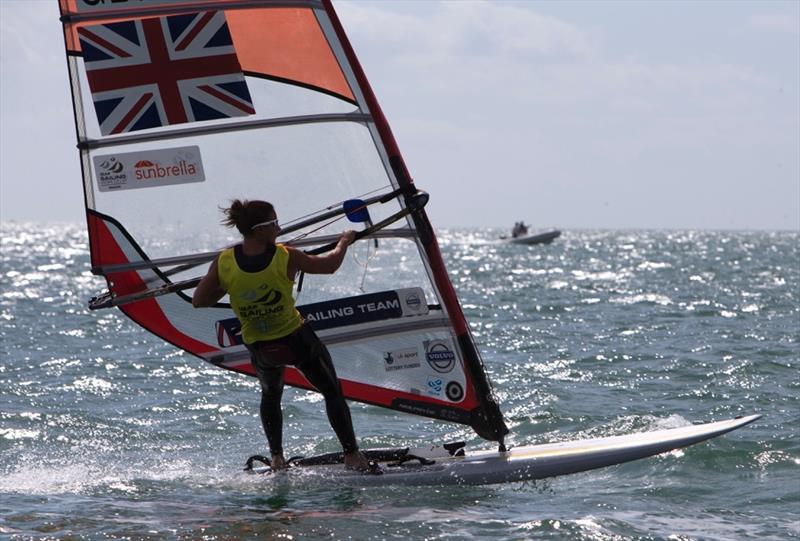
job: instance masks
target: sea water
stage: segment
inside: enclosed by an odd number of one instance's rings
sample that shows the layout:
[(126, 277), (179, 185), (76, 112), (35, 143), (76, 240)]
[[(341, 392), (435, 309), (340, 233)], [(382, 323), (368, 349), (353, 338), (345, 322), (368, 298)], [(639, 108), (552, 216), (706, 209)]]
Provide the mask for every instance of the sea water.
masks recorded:
[[(442, 252), (511, 432), (507, 442), (513, 446), (631, 433), (761, 413), (764, 418), (727, 436), (680, 451), (609, 468), (544, 481), (473, 487), (403, 487), (353, 488), (332, 483), (306, 482), (286, 476), (250, 476), (240, 471), (247, 455), (266, 451), (257, 412), (259, 392), (254, 379), (224, 371), (180, 351), (136, 326), (117, 310), (88, 311), (86, 300), (104, 289), (104, 282), (89, 273), (87, 237), (80, 225), (3, 222), (0, 304), (0, 539), (197, 539), (356, 540), (415, 539), (722, 540), (800, 538), (800, 240), (798, 232), (568, 231), (549, 246), (522, 246), (499, 243), (497, 230), (439, 230)], [(465, 440), (474, 448), (492, 447), (465, 428), (355, 403), (351, 405), (357, 435), (367, 448)], [(288, 388), (284, 396), (285, 442), (288, 455), (327, 452), (337, 448), (318, 395)]]

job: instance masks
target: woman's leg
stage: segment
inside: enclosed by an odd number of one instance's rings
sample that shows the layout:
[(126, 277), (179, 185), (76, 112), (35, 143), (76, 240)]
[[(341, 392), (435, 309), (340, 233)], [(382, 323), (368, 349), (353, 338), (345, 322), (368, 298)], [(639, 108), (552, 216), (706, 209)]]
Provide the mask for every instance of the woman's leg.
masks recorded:
[(324, 397), (329, 421), (341, 444), (345, 453), (352, 453), (358, 450), (349, 408), (346, 402), (329, 353), (327, 349), (309, 327), (298, 333), (302, 344), (298, 344), (294, 349), (298, 355), (298, 363), (296, 367), (301, 371), (306, 378)]
[(282, 428), (283, 424), (281, 402), (284, 385), (284, 366), (272, 366), (259, 357), (257, 346), (250, 349), (252, 356), (251, 360), (256, 370), (257, 376), (261, 385), (261, 392), (260, 415), (264, 432), (269, 444), (270, 450), (273, 455), (282, 455)]

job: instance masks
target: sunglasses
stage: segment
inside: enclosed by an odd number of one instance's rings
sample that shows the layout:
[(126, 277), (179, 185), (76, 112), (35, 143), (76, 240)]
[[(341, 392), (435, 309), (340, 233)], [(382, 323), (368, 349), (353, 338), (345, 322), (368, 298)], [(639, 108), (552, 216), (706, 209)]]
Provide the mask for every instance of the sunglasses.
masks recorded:
[(259, 223), (256, 224), (252, 226), (252, 229), (256, 229), (255, 228), (267, 226), (274, 225), (279, 228), (278, 222), (278, 218), (271, 220)]

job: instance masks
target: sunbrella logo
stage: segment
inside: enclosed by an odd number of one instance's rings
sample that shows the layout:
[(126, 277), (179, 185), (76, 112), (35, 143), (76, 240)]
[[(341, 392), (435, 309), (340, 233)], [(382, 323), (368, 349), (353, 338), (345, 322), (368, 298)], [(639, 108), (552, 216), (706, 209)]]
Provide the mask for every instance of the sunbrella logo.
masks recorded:
[(98, 187), (102, 192), (140, 188), (148, 188), (197, 182), (201, 182), (205, 180), (199, 147), (193, 146), (139, 152), (119, 153), (113, 155), (93, 156), (93, 162), (95, 167)]
[(197, 171), (195, 164), (181, 159), (174, 164), (165, 166), (146, 160), (142, 160), (136, 163), (134, 167), (135, 177), (138, 180), (150, 180), (163, 179), (173, 177), (189, 177), (195, 175)]
[(426, 353), (426, 359), (431, 368), (440, 373), (448, 373), (454, 368), (456, 359), (455, 354), (450, 348), (447, 341), (443, 340), (425, 341)]

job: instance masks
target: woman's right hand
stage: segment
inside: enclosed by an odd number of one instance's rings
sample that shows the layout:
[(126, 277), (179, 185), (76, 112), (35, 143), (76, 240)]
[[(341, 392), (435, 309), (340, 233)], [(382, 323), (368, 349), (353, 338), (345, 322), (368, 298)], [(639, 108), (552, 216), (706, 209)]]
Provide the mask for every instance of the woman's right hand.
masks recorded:
[(289, 263), (287, 266), (287, 276), (289, 280), (294, 280), (297, 272), (302, 271), (311, 274), (331, 274), (340, 268), (347, 251), (348, 245), (355, 241), (356, 231), (348, 230), (342, 233), (334, 249), (322, 255), (312, 255), (292, 247), (287, 247), (289, 254)]
[(342, 233), (339, 242), (344, 242), (347, 247), (355, 241), (356, 232), (353, 230), (347, 230)]

